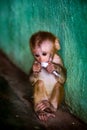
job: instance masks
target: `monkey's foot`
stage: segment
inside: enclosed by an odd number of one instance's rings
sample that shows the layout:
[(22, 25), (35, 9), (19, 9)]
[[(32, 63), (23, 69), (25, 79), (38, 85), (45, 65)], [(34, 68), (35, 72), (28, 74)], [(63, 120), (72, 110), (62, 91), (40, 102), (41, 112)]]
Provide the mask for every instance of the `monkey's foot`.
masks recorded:
[(54, 113), (50, 113), (43, 111), (39, 111), (41, 112), (37, 112), (37, 115), (40, 120), (45, 122), (50, 118), (54, 118), (55, 116), (55, 114)]
[(55, 110), (53, 106), (48, 100), (44, 100), (42, 101), (38, 104), (36, 106), (36, 110), (35, 108), (36, 112), (36, 113), (38, 117), (41, 121), (46, 121), (49, 120), (47, 119), (51, 117), (54, 118), (55, 117), (55, 113), (56, 109)]

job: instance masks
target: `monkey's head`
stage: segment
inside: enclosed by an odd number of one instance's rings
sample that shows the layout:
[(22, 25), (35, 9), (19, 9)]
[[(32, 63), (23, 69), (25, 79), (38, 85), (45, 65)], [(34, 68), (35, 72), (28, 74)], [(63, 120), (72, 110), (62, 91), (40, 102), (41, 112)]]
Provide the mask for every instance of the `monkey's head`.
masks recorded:
[(49, 58), (52, 58), (57, 51), (60, 50), (60, 45), (58, 40), (57, 37), (55, 37), (52, 33), (43, 31), (40, 31), (36, 33), (31, 36), (30, 41), (30, 45), (31, 51), (34, 56), (34, 57), (37, 61), (41, 63), (42, 62), (47, 62), (51, 59)]

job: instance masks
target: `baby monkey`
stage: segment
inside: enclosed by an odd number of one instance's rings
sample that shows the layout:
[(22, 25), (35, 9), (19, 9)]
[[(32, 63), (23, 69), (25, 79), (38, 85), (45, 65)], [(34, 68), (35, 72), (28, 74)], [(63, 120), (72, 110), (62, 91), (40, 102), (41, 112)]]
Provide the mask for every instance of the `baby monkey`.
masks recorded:
[(31, 82), (34, 89), (34, 95), (33, 93), (34, 101), (33, 99), (34, 104), (34, 108), (35, 112), (40, 120), (42, 121), (46, 121), (51, 117), (55, 117), (55, 113), (61, 102), (63, 98), (64, 93), (64, 89), (63, 86), (65, 82), (66, 78), (66, 71), (61, 58), (57, 53), (58, 50), (60, 50), (60, 46), (59, 41), (56, 36), (55, 37), (52, 33), (43, 31), (39, 31), (31, 36), (30, 41), (30, 45), (31, 51), (33, 55), (35, 60), (32, 66), (32, 69), (29, 78), (30, 82)]

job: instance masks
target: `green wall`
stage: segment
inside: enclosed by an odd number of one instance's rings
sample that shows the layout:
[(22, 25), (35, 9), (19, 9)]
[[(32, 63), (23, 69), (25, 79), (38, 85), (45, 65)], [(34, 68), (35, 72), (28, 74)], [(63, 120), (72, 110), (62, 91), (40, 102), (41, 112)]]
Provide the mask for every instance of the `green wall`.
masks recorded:
[(65, 85), (66, 98), (66, 102), (69, 106), (72, 113), (73, 113), (82, 120), (87, 123), (87, 4), (86, 0), (34, 0), (0, 0), (0, 48), (8, 55), (11, 60), (23, 70), (24, 70), (27, 74), (32, 64), (33, 58), (29, 49), (29, 47), (28, 42), (31, 35), (35, 32), (39, 30), (43, 30), (52, 32), (53, 33), (60, 38), (61, 49), (60, 53), (64, 61), (64, 63), (67, 69), (67, 81)]

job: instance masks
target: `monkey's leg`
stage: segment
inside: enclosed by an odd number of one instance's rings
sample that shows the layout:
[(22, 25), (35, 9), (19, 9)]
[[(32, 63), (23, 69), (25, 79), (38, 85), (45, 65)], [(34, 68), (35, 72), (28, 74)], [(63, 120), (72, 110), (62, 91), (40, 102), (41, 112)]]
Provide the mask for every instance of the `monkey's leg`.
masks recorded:
[(50, 108), (50, 104), (48, 100), (48, 96), (45, 88), (44, 83), (42, 80), (38, 80), (35, 85), (34, 88), (35, 86), (34, 91), (34, 109), (36, 113), (40, 120), (45, 121), (50, 117), (54, 117), (54, 114), (51, 112)]
[(63, 85), (58, 82), (57, 81), (56, 85), (55, 85), (51, 95), (50, 101), (53, 106), (55, 110), (55, 112), (61, 103), (63, 99), (64, 95), (64, 90)]
[(44, 100), (48, 100), (48, 98), (46, 90), (44, 86), (44, 82), (42, 80), (38, 80), (35, 84), (34, 89), (34, 106), (35, 106), (40, 103), (40, 102)]

